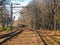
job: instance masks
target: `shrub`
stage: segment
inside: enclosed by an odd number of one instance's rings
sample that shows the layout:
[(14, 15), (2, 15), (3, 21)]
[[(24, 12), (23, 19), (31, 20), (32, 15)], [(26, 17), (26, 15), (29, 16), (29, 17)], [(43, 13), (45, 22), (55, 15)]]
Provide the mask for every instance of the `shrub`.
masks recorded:
[(12, 29), (8, 27), (4, 27), (0, 29), (3, 30), (10, 31)]

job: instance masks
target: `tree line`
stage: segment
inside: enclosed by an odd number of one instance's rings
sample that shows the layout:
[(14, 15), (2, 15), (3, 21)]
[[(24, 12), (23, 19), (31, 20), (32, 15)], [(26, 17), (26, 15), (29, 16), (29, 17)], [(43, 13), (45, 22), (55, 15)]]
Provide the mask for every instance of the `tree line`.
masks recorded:
[(28, 8), (28, 12), (30, 12), (29, 15), (31, 15), (31, 27), (34, 29), (43, 29), (56, 30), (60, 29), (60, 4), (59, 6), (60, 2), (59, 0), (43, 0), (42, 4), (39, 3), (41, 2), (37, 2), (38, 0), (37, 1), (33, 0), (34, 1), (29, 4), (27, 10)]

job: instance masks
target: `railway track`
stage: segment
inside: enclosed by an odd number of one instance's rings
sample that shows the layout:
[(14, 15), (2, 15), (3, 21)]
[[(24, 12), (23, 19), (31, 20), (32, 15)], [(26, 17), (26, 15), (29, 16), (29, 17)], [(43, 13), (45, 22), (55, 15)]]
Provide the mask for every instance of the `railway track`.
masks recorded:
[[(45, 32), (46, 35), (45, 36), (47, 36), (53, 40), (54, 40), (54, 42), (58, 43), (60, 45), (60, 35), (50, 35), (46, 33)], [(40, 33), (42, 33), (41, 31)], [(41, 35), (43, 36), (45, 35)], [(59, 36), (59, 40), (58, 38)]]
[(12, 32), (11, 32), (7, 34), (0, 35), (0, 39), (8, 37), (15, 33), (17, 30)]
[(0, 40), (3, 40), (1, 41), (0, 41), (0, 45), (1, 45), (14, 37), (21, 33), (23, 30), (17, 30), (15, 31), (7, 34), (1, 35), (0, 36)]
[(45, 35), (41, 35), (41, 32), (37, 31), (36, 32), (41, 39), (44, 43), (44, 45), (60, 45), (59, 41), (58, 43), (55, 39), (54, 40), (52, 36)]
[(59, 43), (58, 43), (50, 37), (48, 36), (42, 36), (42, 37), (45, 41), (47, 44), (48, 45), (59, 45)]
[(39, 31), (33, 30), (34, 33), (38, 35), (36, 36), (38, 36), (40, 41), (41, 38), (43, 45), (47, 45), (47, 43), (45, 41), (38, 32)]
[(38, 31), (36, 31), (39, 36), (40, 37), (44, 44), (44, 45), (48, 45), (47, 44), (40, 34), (39, 35)]
[(55, 37), (60, 37), (58, 36), (48, 36), (51, 38), (56, 42), (59, 43), (59, 45), (60, 45), (60, 38), (59, 39)]
[[(36, 30), (30, 30), (28, 31), (27, 30), (22, 33), (24, 34), (24, 37), (25, 35), (27, 36), (28, 35), (30, 36), (31, 35), (31, 33), (34, 33), (34, 35), (36, 35), (35, 39), (37, 37), (40, 37), (37, 40), (40, 40), (39, 45), (60, 45), (60, 40), (56, 38), (57, 35), (47, 35), (46, 33), (43, 34), (42, 32), (39, 31), (36, 31)], [(0, 35), (0, 39), (5, 39), (4, 40), (0, 42), (0, 45), (1, 45), (9, 40), (15, 36), (21, 33), (23, 30), (16, 30), (17, 31), (11, 32), (12, 33), (4, 34), (4, 35)], [(28, 33), (28, 32), (30, 32)], [(33, 32), (32, 31), (33, 31)], [(25, 34), (24, 33), (25, 33)], [(29, 34), (30, 33), (30, 34)], [(44, 34), (45, 34), (45, 35)], [(20, 36), (21, 36), (21, 35)], [(20, 37), (21, 38), (21, 37)], [(24, 39), (25, 40), (25, 39)], [(59, 41), (58, 40), (59, 40)], [(24, 42), (24, 41), (23, 42)]]

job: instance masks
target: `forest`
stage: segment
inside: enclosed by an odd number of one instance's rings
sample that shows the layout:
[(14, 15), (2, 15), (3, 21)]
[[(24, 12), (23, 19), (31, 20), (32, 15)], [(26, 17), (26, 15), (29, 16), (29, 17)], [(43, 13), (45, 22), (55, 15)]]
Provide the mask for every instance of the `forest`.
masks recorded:
[[(41, 0), (33, 0), (33, 2), (29, 3), (30, 4), (26, 7), (28, 8), (25, 8), (26, 11), (23, 15), (25, 14), (25, 17), (29, 16), (30, 18), (29, 17), (30, 21), (30, 24), (33, 29), (41, 29), (54, 30), (59, 30), (60, 28), (60, 1), (58, 0), (43, 0), (41, 3)], [(23, 11), (24, 13), (24, 8)], [(27, 19), (26, 18), (26, 20), (27, 20)]]
[[(27, 25), (31, 25), (29, 26), (33, 29), (45, 29), (49, 30), (47, 29), (52, 30), (59, 30), (60, 28), (60, 1), (58, 0), (42, 0), (44, 1), (38, 0), (34, 0), (30, 2), (27, 6), (22, 9), (20, 13), (21, 15), (24, 19), (21, 20), (23, 20), (27, 23), (29, 24)], [(8, 3), (4, 2), (7, 0), (3, 0), (1, 1), (0, 2), (0, 24), (2, 28), (7, 27), (12, 28), (13, 26), (13, 25), (14, 20), (12, 19), (16, 17), (13, 17), (13, 8), (11, 3), (10, 5), (10, 13), (9, 12), (6, 8), (5, 6), (6, 6), (7, 3), (9, 5)], [(21, 19), (19, 19), (18, 21), (19, 23)], [(28, 20), (29, 18), (30, 22), (28, 22)], [(23, 21), (22, 22), (25, 24)], [(25, 20), (25, 18), (26, 18), (26, 19)]]

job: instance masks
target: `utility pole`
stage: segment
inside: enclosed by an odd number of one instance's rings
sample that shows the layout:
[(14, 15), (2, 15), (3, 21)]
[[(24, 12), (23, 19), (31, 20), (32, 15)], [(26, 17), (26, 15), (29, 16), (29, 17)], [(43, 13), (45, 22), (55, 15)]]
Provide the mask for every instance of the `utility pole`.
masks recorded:
[(11, 13), (11, 20), (10, 27), (12, 30), (12, 25), (13, 21), (12, 23), (13, 19), (12, 16), (13, 18), (13, 10), (12, 6), (13, 4), (11, 2), (10, 7), (11, 11), (10, 9)]

